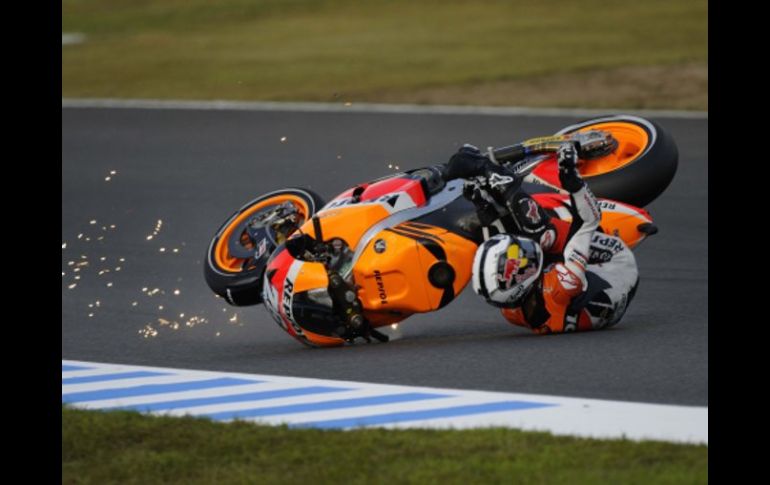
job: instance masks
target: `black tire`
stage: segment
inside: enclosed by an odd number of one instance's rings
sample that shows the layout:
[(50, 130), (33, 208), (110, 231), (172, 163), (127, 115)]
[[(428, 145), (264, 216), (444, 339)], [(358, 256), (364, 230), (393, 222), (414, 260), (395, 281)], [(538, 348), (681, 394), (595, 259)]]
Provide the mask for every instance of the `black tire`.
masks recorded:
[(614, 122), (630, 123), (643, 129), (649, 137), (649, 142), (643, 153), (631, 162), (612, 171), (583, 178), (597, 197), (606, 198), (628, 203), (640, 207), (646, 206), (658, 197), (670, 184), (676, 172), (678, 164), (678, 150), (675, 142), (669, 133), (654, 121), (630, 115), (610, 115), (586, 120), (562, 129), (556, 134), (567, 134), (599, 123)]
[[(204, 278), (210, 289), (234, 306), (244, 306), (262, 303), (262, 294), (263, 274), (266, 263), (276, 246), (265, 239), (266, 249), (259, 257), (248, 261), (248, 268), (225, 267), (217, 256), (218, 252), (229, 253), (228, 241), (222, 239), (226, 233), (231, 232), (230, 237), (246, 221), (252, 213), (256, 214), (265, 203), (273, 198), (278, 204), (284, 196), (292, 196), (305, 204), (302, 210), (307, 212), (303, 220), (307, 220), (325, 205), (324, 200), (313, 191), (302, 188), (287, 188), (265, 194), (247, 203), (225, 221), (216, 232), (207, 250), (204, 267)], [(232, 257), (233, 266), (248, 260)], [(229, 259), (231, 254), (226, 254)]]

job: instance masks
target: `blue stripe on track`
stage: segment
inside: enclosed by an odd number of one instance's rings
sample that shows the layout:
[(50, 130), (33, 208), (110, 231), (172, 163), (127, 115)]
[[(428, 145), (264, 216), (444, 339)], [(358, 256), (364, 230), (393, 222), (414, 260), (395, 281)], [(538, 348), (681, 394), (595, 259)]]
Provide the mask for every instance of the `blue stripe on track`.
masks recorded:
[(65, 378), (62, 379), (62, 385), (67, 385), (89, 383), (95, 382), (117, 380), (124, 379), (170, 375), (170, 373), (163, 372), (141, 371), (135, 371), (133, 372), (113, 373), (89, 376)]
[(388, 395), (345, 399), (299, 404), (278, 406), (203, 414), (214, 420), (223, 420), (239, 418), (257, 417), (273, 415), (330, 410), (357, 407), (406, 402), (451, 397), (447, 395), (420, 393), (403, 393)]
[(62, 364), (62, 372), (85, 370), (93, 369), (93, 367), (77, 366), (76, 365)]
[(555, 406), (555, 404), (517, 401), (499, 402), (467, 405), (435, 409), (399, 412), (352, 418), (347, 418), (310, 422), (293, 425), (291, 427), (337, 428), (344, 428), (394, 423), (399, 422), (442, 418), (463, 416), (493, 412), (512, 411)]
[(348, 388), (341, 388), (317, 386), (292, 388), (264, 391), (230, 395), (205, 397), (176, 400), (126, 406), (120, 406), (112, 408), (101, 408), (104, 409), (130, 409), (140, 411), (156, 411), (210, 405), (253, 401), (307, 395), (352, 390)]
[(162, 384), (152, 384), (123, 388), (78, 392), (66, 394), (62, 394), (62, 402), (69, 403), (97, 400), (131, 397), (195, 390), (259, 383), (263, 381), (241, 379), (225, 377), (204, 380), (185, 382)]

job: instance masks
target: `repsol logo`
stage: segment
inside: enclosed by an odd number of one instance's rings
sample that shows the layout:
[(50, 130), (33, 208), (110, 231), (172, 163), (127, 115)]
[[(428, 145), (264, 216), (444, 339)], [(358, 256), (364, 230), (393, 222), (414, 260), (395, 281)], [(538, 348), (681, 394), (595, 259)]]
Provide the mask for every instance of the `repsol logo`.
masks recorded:
[(297, 334), (302, 335), (302, 328), (294, 321), (292, 313), (293, 282), (287, 277), (284, 284), (282, 303), (284, 314)]
[(379, 270), (374, 270), (375, 281), (377, 286), (378, 295), (383, 305), (387, 304), (387, 295), (385, 290), (385, 286), (383, 280), (382, 275)]

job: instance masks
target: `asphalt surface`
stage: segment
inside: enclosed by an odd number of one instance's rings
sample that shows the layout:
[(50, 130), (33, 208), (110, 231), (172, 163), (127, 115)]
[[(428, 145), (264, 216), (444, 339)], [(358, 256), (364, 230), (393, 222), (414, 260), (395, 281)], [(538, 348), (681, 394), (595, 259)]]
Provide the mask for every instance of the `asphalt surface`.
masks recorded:
[(401, 337), (387, 344), (363, 344), (333, 349), (308, 349), (281, 331), (262, 307), (234, 308), (212, 294), (203, 280), (202, 262), (211, 235), (232, 212), (261, 193), (287, 186), (306, 186), (329, 198), (352, 185), (389, 173), (388, 164), (408, 169), (446, 160), (464, 142), (496, 147), (553, 132), (577, 120), (571, 117), (503, 116), (62, 108), (62, 357), (68, 359), (456, 388), (532, 393), (703, 406), (708, 405), (707, 120), (656, 119), (675, 136), (680, 152), (680, 168), (669, 190), (648, 207), (661, 231), (636, 250), (641, 279), (638, 293), (620, 324), (612, 330), (542, 337), (506, 323), (497, 311), (477, 298), (470, 288), (442, 311), (412, 317), (400, 325)]

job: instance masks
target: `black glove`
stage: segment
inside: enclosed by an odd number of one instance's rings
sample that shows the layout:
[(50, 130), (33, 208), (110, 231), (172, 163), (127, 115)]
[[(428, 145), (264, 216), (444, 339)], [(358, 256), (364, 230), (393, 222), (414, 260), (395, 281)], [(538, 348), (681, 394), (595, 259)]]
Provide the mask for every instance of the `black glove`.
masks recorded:
[(571, 143), (565, 143), (558, 148), (557, 152), (557, 156), (559, 171), (559, 179), (563, 188), (571, 193), (577, 192), (584, 186), (584, 182), (577, 170), (576, 165), (578, 158), (577, 148)]
[(487, 167), (493, 163), (486, 156), (482, 155), (478, 148), (469, 144), (465, 144), (451, 157), (444, 172), (444, 178), (448, 181), (460, 178), (470, 178), (476, 176), (484, 175)]

